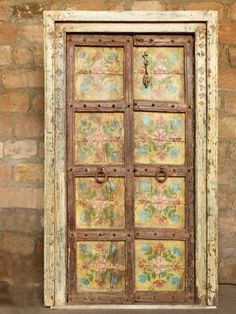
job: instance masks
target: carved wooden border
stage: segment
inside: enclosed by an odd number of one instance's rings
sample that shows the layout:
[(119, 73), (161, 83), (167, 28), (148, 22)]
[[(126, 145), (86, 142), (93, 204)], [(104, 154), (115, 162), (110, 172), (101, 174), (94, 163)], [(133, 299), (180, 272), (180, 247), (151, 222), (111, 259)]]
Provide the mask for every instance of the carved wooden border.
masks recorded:
[(213, 11), (143, 12), (138, 11), (124, 12), (58, 11), (44, 11), (45, 37), (45, 196), (44, 200), (45, 214), (44, 222), (45, 226), (44, 289), (44, 301), (46, 306), (62, 308), (98, 309), (98, 306), (90, 305), (67, 306), (66, 283), (67, 254), (66, 249), (66, 167), (65, 150), (66, 146), (65, 109), (66, 100), (65, 96), (66, 42), (66, 34), (71, 32), (84, 33), (98, 32), (129, 33), (136, 32), (141, 34), (150, 33), (191, 33), (195, 35), (195, 95), (196, 117), (195, 186), (196, 245), (195, 252), (196, 274), (196, 291), (199, 302), (197, 305), (99, 305), (99, 308), (110, 309), (154, 309), (179, 308), (184, 309), (209, 307), (217, 305), (218, 275), (217, 268), (218, 264), (217, 221), (217, 136), (218, 132), (217, 97), (217, 13)]

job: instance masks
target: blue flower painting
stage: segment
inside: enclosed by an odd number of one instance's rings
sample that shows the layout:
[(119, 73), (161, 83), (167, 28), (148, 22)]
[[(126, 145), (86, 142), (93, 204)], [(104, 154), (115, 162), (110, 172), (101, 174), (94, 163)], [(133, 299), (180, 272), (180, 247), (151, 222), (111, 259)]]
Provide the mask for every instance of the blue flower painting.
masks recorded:
[(145, 252), (148, 252), (150, 250), (150, 246), (146, 244), (142, 244), (141, 246), (141, 250)]
[(147, 276), (144, 274), (142, 274), (138, 276), (138, 278), (140, 282), (145, 283), (147, 280)]

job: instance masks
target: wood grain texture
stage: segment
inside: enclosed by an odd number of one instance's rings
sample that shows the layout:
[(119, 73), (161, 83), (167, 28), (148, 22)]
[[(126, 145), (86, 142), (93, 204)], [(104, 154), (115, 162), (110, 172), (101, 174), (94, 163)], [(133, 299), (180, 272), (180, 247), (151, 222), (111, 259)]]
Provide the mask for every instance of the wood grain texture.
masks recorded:
[(55, 225), (54, 215), (55, 211), (55, 177), (54, 173), (55, 161), (54, 148), (55, 144), (54, 125), (54, 118), (55, 114), (53, 105), (54, 101), (54, 65), (53, 61), (54, 51), (54, 28), (55, 26), (53, 20), (49, 18), (45, 18), (44, 22), (45, 38), (44, 52), (47, 57), (45, 60), (45, 123), (45, 140), (44, 144), (45, 148), (45, 158), (44, 165), (45, 169), (44, 184), (44, 206), (45, 210), (44, 219), (44, 302), (46, 306), (53, 306), (55, 297), (54, 285), (55, 281), (54, 241), (55, 239), (54, 229)]
[(56, 304), (64, 304), (66, 301), (66, 276), (67, 254), (67, 248), (66, 244), (67, 240), (66, 234), (67, 228), (67, 211), (66, 176), (67, 172), (66, 165), (66, 110), (65, 103), (66, 105), (65, 88), (65, 80), (64, 73), (66, 70), (66, 59), (64, 58), (66, 47), (64, 44), (66, 37), (64, 32), (57, 32), (55, 38), (55, 73), (57, 73), (54, 84), (55, 92), (55, 98), (54, 102), (55, 110), (55, 161), (56, 159), (55, 176), (55, 221), (55, 300)]
[(51, 19), (55, 21), (66, 22), (74, 22), (83, 21), (90, 22), (88, 21), (105, 22), (110, 22), (108, 21), (117, 22), (153, 22), (206, 22), (214, 16), (215, 12), (213, 11), (155, 11), (157, 12), (149, 11), (134, 11), (130, 12), (128, 11), (124, 12), (98, 11), (100, 12), (90, 11), (44, 11), (44, 16)]
[(182, 33), (194, 33), (198, 29), (204, 29), (205, 25), (201, 22), (197, 23), (185, 23), (187, 24), (181, 23), (168, 23), (168, 28), (166, 28), (166, 23), (160, 23), (162, 22), (154, 23), (139, 23), (134, 21), (133, 23), (129, 23), (129, 27), (127, 27), (127, 23), (121, 22), (117, 23), (114, 29), (114, 23), (91, 23), (93, 22), (86, 23), (82, 23), (79, 21), (73, 24), (67, 23), (58, 24), (58, 29), (63, 28), (65, 32), (71, 33), (69, 32), (87, 33), (98, 32), (105, 33), (109, 30), (112, 30), (113, 33), (141, 33), (139, 34), (148, 33), (177, 33), (175, 32)]
[(196, 139), (195, 176), (195, 206), (196, 210), (195, 214), (196, 234), (196, 277), (197, 301), (202, 304), (206, 304), (206, 205), (207, 207), (206, 200), (206, 70), (205, 66), (206, 60), (206, 31), (197, 31), (195, 39), (195, 98), (196, 126), (195, 125)]
[(217, 34), (218, 24), (216, 11), (210, 15), (210, 18), (207, 23), (207, 299), (208, 305), (218, 305), (218, 218), (217, 191), (218, 140), (218, 64), (217, 51), (218, 39)]
[(194, 131), (195, 120), (194, 99), (193, 92), (194, 94), (194, 83), (193, 79), (194, 67), (194, 53), (193, 49), (194, 47), (193, 42), (194, 38), (186, 35), (185, 54), (185, 95), (187, 108), (186, 117), (186, 148), (185, 155), (186, 163), (188, 170), (186, 180), (186, 189), (185, 193), (186, 205), (186, 227), (192, 235), (187, 238), (186, 244), (187, 268), (186, 288), (186, 292), (185, 303), (195, 303), (195, 262), (194, 258), (195, 254), (194, 250), (195, 248), (195, 236), (196, 230), (194, 221), (195, 217), (195, 208), (194, 199), (195, 195), (194, 190), (195, 180), (194, 175), (195, 171), (194, 167), (196, 139), (196, 135)]

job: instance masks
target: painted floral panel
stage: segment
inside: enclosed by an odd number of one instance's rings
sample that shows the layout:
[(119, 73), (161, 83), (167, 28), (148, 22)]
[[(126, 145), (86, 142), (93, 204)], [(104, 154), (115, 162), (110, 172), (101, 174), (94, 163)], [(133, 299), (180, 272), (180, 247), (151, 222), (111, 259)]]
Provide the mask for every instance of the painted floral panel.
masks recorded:
[(112, 291), (112, 292), (125, 290), (125, 242), (121, 241), (112, 241), (114, 242), (108, 241), (99, 242), (97, 241), (82, 241), (77, 243), (77, 291), (95, 291), (99, 292)]
[(123, 118), (123, 113), (75, 113), (75, 162), (81, 164), (122, 164), (124, 161), (124, 141)]
[(123, 48), (113, 47), (75, 47), (75, 99), (85, 101), (100, 100), (123, 100)]
[(181, 113), (162, 113), (134, 112), (134, 131), (135, 151), (134, 155), (136, 163), (153, 164), (172, 164), (179, 165), (184, 164), (185, 160), (185, 115)]
[(134, 205), (135, 211), (135, 227), (156, 228), (183, 228), (185, 225), (185, 178), (169, 178), (163, 183), (159, 183), (155, 178), (147, 177), (136, 177), (135, 180)]
[[(184, 52), (183, 48), (173, 47), (138, 47), (134, 49), (134, 98), (140, 100), (167, 101), (175, 101), (180, 102), (184, 101)], [(143, 83), (143, 77), (145, 70), (142, 57), (144, 53), (147, 53), (148, 66), (147, 67), (148, 72), (151, 77), (151, 82), (150, 84), (146, 89)]]
[(160, 240), (135, 240), (135, 291), (180, 291), (185, 289), (185, 245), (184, 241)]
[(124, 178), (109, 178), (107, 182), (101, 183), (97, 183), (94, 178), (76, 178), (76, 224), (77, 228), (124, 228), (125, 224), (125, 209), (124, 203), (125, 195)]

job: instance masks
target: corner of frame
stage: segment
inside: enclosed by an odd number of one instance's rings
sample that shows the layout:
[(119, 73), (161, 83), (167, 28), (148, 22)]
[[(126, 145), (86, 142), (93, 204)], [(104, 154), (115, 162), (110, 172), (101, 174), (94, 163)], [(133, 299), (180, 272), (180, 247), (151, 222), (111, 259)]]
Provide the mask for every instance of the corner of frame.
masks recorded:
[(59, 11), (43, 11), (43, 17), (44, 21), (47, 20), (51, 20), (55, 21), (56, 20), (57, 12)]
[(212, 11), (207, 11), (208, 22), (211, 22), (213, 24), (218, 24), (218, 11), (216, 11), (210, 10)]

